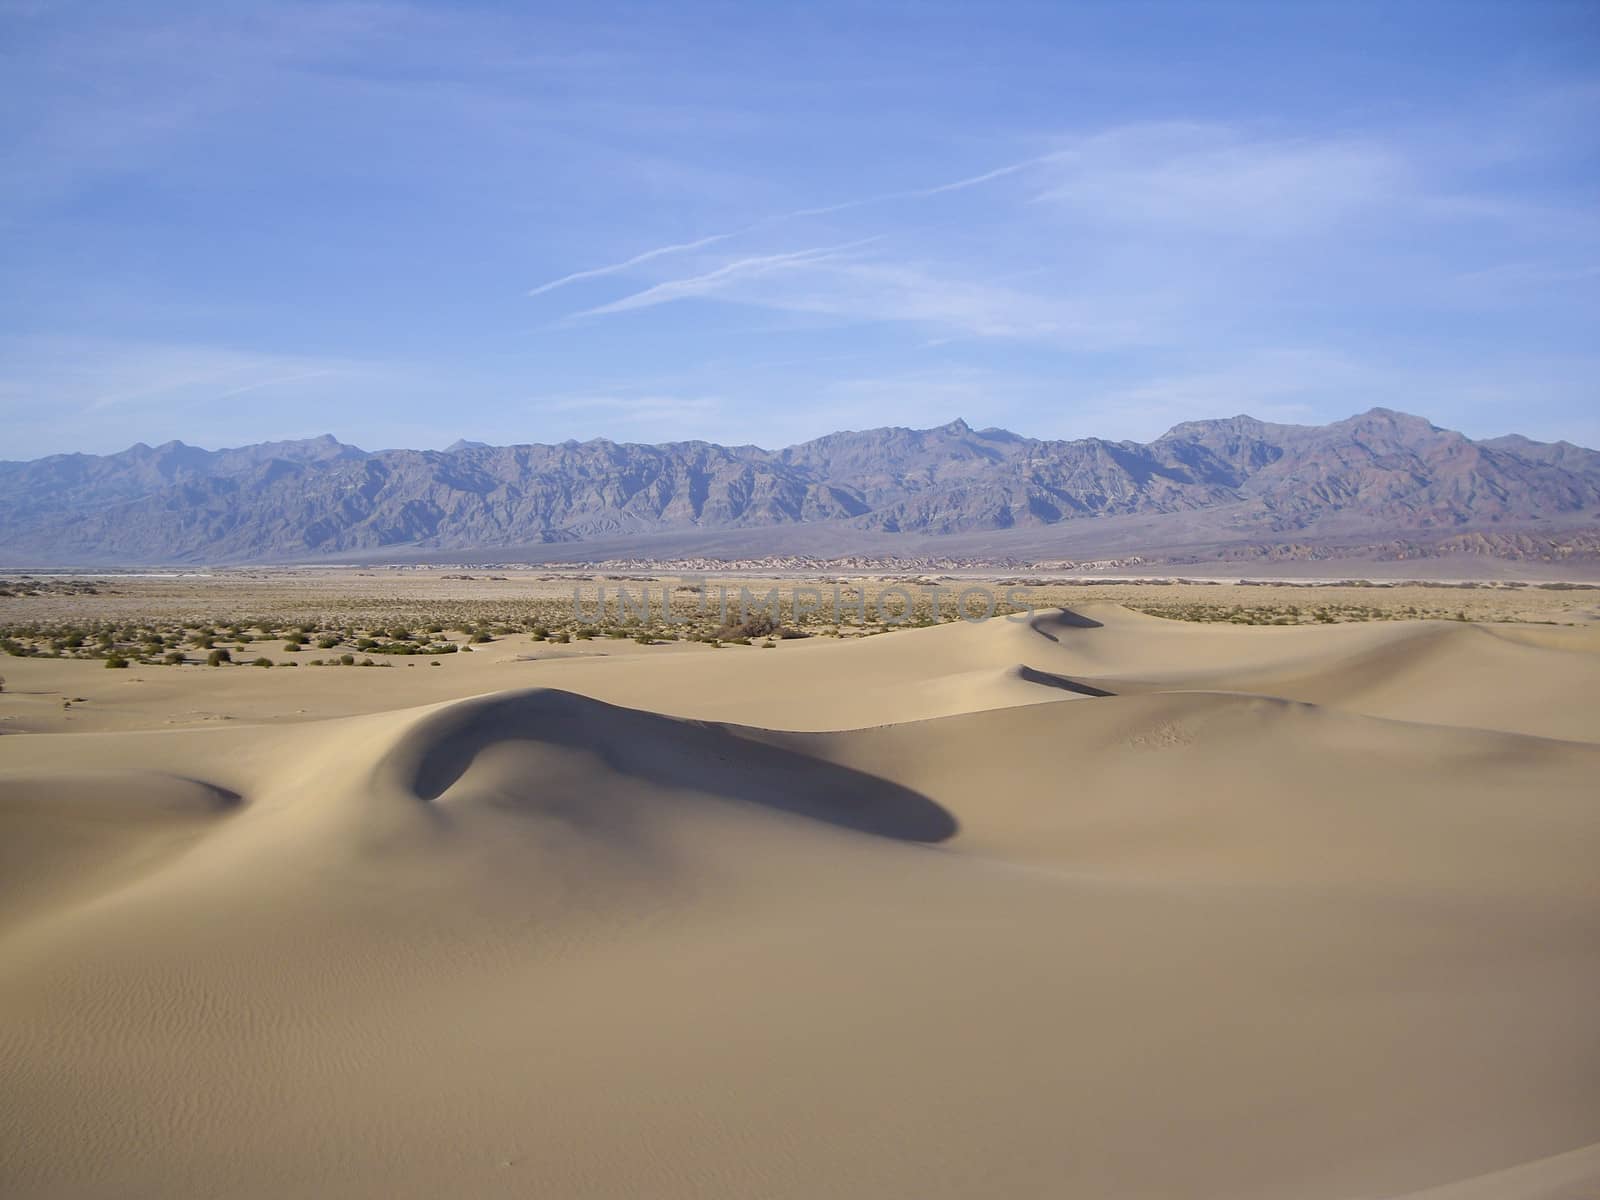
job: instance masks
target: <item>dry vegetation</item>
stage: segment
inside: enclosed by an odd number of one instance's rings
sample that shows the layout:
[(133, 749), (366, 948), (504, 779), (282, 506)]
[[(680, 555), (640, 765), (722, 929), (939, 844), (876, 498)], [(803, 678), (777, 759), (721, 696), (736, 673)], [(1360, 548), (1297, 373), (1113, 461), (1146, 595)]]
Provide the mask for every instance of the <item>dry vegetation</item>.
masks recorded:
[[(923, 577), (830, 579), (715, 578), (705, 585), (668, 576), (483, 574), (407, 569), (242, 571), (190, 576), (0, 580), (0, 650), (13, 656), (103, 660), (108, 665), (386, 666), (400, 657), (448, 655), (512, 635), (556, 643), (602, 638), (629, 639), (647, 645), (677, 641), (769, 647), (789, 638), (866, 636), (956, 619), (960, 590), (981, 587), (994, 596), (997, 615), (1109, 598), (1151, 615), (1187, 621), (1282, 625), (1409, 619), (1576, 624), (1595, 620), (1600, 607), (1595, 584), (1243, 583)], [(981, 597), (970, 596), (966, 610), (976, 616), (986, 607)], [(669, 600), (670, 620), (663, 619), (661, 599)], [(649, 610), (642, 613), (639, 598), (648, 593)], [(741, 609), (742, 588), (753, 602)], [(936, 614), (933, 588), (942, 589)]]

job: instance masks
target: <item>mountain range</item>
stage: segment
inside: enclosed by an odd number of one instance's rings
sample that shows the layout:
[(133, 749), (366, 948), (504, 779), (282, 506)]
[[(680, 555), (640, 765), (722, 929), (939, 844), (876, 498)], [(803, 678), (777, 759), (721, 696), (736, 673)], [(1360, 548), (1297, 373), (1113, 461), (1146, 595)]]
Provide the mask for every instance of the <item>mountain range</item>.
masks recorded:
[(1057, 534), (1137, 526), (1168, 546), (1309, 543), (1325, 540), (1600, 527), (1600, 453), (1564, 442), (1541, 443), (1516, 435), (1476, 441), (1409, 414), (1379, 408), (1322, 427), (1269, 423), (1246, 416), (1181, 423), (1151, 442), (1036, 439), (956, 421), (930, 429), (887, 428), (836, 433), (780, 450), (692, 441), (653, 445), (592, 441), (501, 446), (461, 441), (444, 450), (362, 450), (328, 436), (210, 451), (175, 442), (102, 456), (71, 454), (0, 464), (0, 554), (14, 564), (292, 561), (427, 551), (489, 552), (669, 535), (679, 550), (701, 538), (743, 530), (747, 547), (784, 530), (804, 529), (812, 545), (849, 549), (861, 539), (954, 538), (969, 547), (1028, 529), (1031, 546), (1048, 548)]

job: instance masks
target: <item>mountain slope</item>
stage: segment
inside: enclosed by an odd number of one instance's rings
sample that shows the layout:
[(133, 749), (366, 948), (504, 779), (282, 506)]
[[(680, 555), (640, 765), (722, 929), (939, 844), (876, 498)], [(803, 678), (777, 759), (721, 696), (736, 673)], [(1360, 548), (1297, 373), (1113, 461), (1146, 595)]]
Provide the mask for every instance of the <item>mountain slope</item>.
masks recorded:
[(495, 446), (460, 441), (446, 451), (362, 450), (327, 437), (208, 452), (176, 442), (103, 456), (67, 455), (0, 465), (0, 545), (13, 561), (239, 560), (302, 557), (390, 548), (493, 548), (671, 531), (750, 529), (821, 523), (849, 531), (933, 535), (1048, 526), (1089, 517), (1185, 515), (1183, 536), (1192, 541), (1331, 536), (1415, 530), (1456, 531), (1541, 521), (1583, 526), (1600, 519), (1600, 453), (1565, 443), (1546, 445), (1515, 436), (1477, 442), (1413, 416), (1376, 409), (1323, 427), (1273, 424), (1246, 417), (1183, 423), (1149, 444), (1103, 440), (1047, 441), (955, 423), (927, 430), (891, 428), (833, 434), (778, 451), (695, 442), (641, 445), (601, 441)]

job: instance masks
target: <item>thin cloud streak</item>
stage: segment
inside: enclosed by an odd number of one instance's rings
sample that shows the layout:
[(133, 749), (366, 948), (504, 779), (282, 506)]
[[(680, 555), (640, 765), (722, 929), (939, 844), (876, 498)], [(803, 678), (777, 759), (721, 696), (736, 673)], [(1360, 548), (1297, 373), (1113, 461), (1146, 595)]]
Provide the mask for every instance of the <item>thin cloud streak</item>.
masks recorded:
[(880, 237), (870, 237), (832, 246), (817, 247), (799, 251), (740, 259), (701, 275), (661, 283), (609, 303), (571, 314), (564, 320), (571, 321), (593, 316), (608, 315), (651, 307), (674, 300), (713, 291), (723, 281), (740, 276), (757, 275), (791, 266), (819, 262), (854, 248), (880, 240)]
[(333, 375), (334, 371), (327, 369), (319, 369), (299, 373), (276, 377), (233, 388), (217, 395), (215, 399), (219, 400), (261, 389), (284, 384)]
[(541, 295), (579, 281), (611, 275), (657, 258), (698, 249), (730, 239), (756, 227), (752, 226), (740, 231), (712, 235), (686, 243), (667, 245), (643, 252), (619, 263), (578, 271), (538, 286), (528, 291), (525, 295), (532, 297)]
[(1070, 156), (1071, 152), (1057, 151), (993, 169), (984, 173), (948, 183), (930, 187), (892, 192), (827, 206), (796, 210), (768, 220), (775, 222), (811, 216), (824, 215), (902, 199), (926, 198), (967, 189), (1050, 162), (1059, 161)]
[(798, 209), (765, 218), (736, 230), (711, 235), (685, 243), (670, 244), (652, 249), (615, 263), (578, 271), (534, 287), (525, 294), (529, 297), (536, 297), (577, 282), (610, 276), (655, 259), (688, 252), (798, 219), (832, 214), (896, 200), (926, 198), (967, 189), (1069, 156), (1071, 152), (1058, 151), (1024, 160), (951, 182), (929, 187), (896, 191), (824, 206)]

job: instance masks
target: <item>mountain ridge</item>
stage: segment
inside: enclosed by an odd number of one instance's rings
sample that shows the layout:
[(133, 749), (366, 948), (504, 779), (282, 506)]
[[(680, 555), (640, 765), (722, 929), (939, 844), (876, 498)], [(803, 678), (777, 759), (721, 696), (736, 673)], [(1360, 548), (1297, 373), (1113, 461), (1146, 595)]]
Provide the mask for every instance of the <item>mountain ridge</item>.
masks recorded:
[(266, 561), (409, 549), (492, 549), (672, 532), (749, 530), (808, 525), (851, 534), (939, 536), (1056, 527), (1109, 517), (1148, 517), (1166, 522), (1191, 542), (1302, 541), (1405, 531), (1453, 532), (1543, 524), (1600, 525), (1600, 452), (1566, 442), (1542, 443), (1514, 434), (1477, 441), (1412, 414), (1376, 407), (1325, 426), (1278, 424), (1246, 416), (1181, 422), (1148, 443), (1097, 438), (1036, 439), (1001, 429), (975, 430), (962, 418), (923, 430), (895, 426), (837, 432), (775, 450), (694, 440), (649, 444), (604, 439), (496, 446), (461, 439), (445, 450), (365, 450), (328, 436), (208, 450), (175, 441), (103, 455), (68, 454), (0, 465), (0, 551), (14, 561)]

